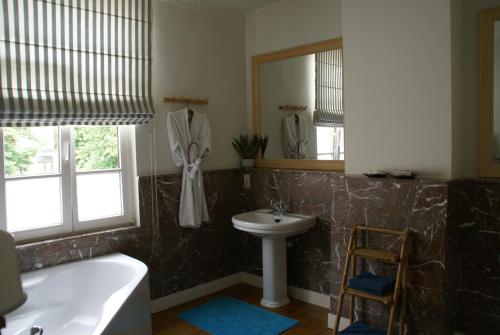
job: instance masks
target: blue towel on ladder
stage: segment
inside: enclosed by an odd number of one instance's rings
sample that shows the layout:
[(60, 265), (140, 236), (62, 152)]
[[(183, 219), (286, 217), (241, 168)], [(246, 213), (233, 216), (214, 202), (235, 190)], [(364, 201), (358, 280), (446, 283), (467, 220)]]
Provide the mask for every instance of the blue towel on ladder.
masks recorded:
[(368, 272), (359, 275), (349, 280), (349, 286), (347, 287), (365, 292), (376, 295), (381, 296), (387, 295), (393, 291), (395, 282), (394, 279), (378, 276)]
[(354, 323), (339, 333), (341, 335), (386, 335), (386, 331), (369, 326), (361, 322), (354, 322)]

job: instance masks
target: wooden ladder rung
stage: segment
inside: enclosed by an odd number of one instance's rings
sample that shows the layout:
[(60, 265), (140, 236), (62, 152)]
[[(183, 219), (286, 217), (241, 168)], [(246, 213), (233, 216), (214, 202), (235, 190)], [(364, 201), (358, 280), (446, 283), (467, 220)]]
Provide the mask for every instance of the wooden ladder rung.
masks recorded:
[(392, 303), (393, 297), (393, 293), (391, 292), (390, 294), (383, 296), (374, 295), (364, 291), (358, 290), (351, 288), (346, 288), (345, 293), (353, 296), (360, 297), (366, 299), (377, 301), (386, 305), (388, 305)]
[(355, 248), (353, 249), (352, 250), (352, 254), (357, 256), (360, 257), (380, 260), (385, 262), (394, 263), (398, 263), (399, 261), (399, 255), (395, 253), (390, 252), (376, 249), (364, 248)]
[(401, 231), (383, 228), (371, 227), (360, 226), (356, 226), (356, 230), (363, 230), (365, 231), (379, 233), (391, 235), (395, 235), (404, 236), (408, 234), (409, 233), (405, 230)]

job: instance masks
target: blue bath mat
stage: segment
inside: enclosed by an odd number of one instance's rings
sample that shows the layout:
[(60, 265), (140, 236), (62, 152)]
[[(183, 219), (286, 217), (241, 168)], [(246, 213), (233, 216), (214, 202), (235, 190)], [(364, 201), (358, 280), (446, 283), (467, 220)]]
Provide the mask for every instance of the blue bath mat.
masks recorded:
[(179, 314), (180, 318), (214, 335), (277, 335), (299, 324), (299, 321), (289, 318), (280, 315), (228, 296), (214, 299), (205, 304), (199, 306)]

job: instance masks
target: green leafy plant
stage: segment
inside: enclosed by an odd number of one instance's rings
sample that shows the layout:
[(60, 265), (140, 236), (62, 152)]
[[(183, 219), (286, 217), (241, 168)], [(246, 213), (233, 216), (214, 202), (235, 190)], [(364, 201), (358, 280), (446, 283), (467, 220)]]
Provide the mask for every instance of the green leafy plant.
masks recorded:
[(75, 127), (75, 150), (76, 166), (79, 171), (84, 171), (119, 168), (118, 130), (117, 127), (109, 126), (96, 126), (94, 127)]
[[(22, 175), (27, 172), (30, 166), (31, 166), (40, 146), (39, 142), (33, 134), (31, 128), (4, 128), (4, 148), (5, 174), (10, 176), (17, 175)], [(19, 142), (24, 142), (26, 145), (19, 145)]]
[(250, 137), (247, 135), (240, 135), (240, 138), (233, 138), (232, 144), (235, 149), (239, 154), (242, 159), (254, 159), (260, 147), (260, 140), (258, 136), (254, 135)]
[(269, 142), (269, 138), (268, 135), (265, 135), (263, 138), (262, 135), (259, 139), (259, 143), (261, 152), (261, 157), (264, 158), (265, 152), (267, 148)]

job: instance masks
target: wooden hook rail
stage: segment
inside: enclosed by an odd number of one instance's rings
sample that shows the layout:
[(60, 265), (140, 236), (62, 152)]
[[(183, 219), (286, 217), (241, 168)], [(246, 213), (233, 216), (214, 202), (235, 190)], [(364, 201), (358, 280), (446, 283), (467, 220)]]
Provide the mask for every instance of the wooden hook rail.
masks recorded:
[(197, 98), (187, 97), (168, 97), (168, 96), (163, 98), (163, 102), (179, 103), (197, 105), (207, 105), (208, 103), (208, 99)]
[(280, 105), (279, 108), (280, 110), (285, 111), (306, 111), (308, 107), (307, 105)]

